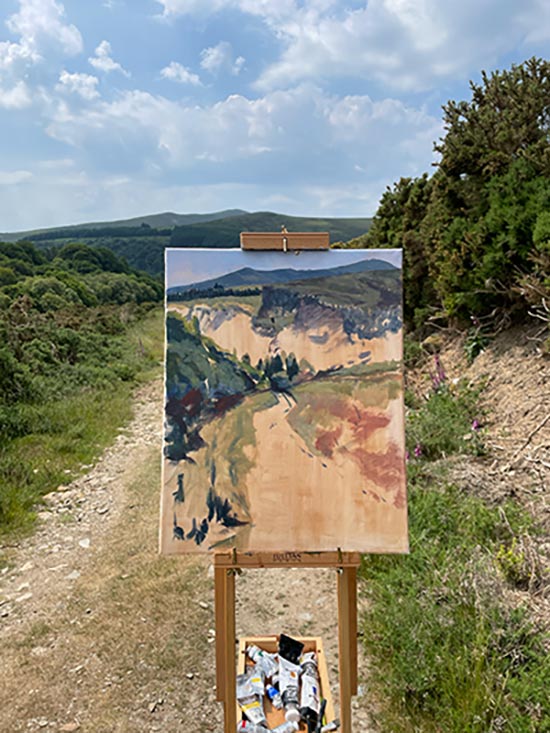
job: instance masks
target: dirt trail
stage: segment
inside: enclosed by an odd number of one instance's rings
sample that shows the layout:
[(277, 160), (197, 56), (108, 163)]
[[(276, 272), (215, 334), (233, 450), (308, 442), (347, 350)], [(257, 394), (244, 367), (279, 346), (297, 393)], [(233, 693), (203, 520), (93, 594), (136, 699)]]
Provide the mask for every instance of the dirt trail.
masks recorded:
[[(12, 733), (20, 731), (82, 731), (96, 733), (127, 733), (171, 730), (222, 731), (222, 711), (214, 696), (214, 632), (212, 572), (207, 559), (165, 558), (157, 555), (158, 496), (160, 485), (162, 386), (158, 381), (142, 389), (136, 398), (134, 419), (91, 471), (49, 495), (36, 533), (13, 546), (0, 548), (5, 563), (0, 579), (0, 730)], [(334, 571), (291, 570), (247, 571), (237, 581), (237, 628), (239, 634), (291, 633), (323, 636), (326, 647), (333, 693), (337, 691), (337, 644), (336, 577)], [(370, 725), (366, 696), (362, 693), (354, 701), (354, 732), (375, 731)], [(366, 689), (367, 662), (360, 656), (360, 693)]]

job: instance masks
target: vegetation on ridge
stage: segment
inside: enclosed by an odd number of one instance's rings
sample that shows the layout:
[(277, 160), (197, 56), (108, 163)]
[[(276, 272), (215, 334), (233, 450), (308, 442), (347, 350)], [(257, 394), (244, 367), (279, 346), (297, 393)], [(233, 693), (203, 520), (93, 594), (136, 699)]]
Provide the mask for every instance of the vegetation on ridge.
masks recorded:
[[(38, 250), (32, 243), (0, 243), (0, 532), (26, 524), (30, 518), (29, 512), (41, 495), (66, 479), (64, 472), (73, 470), (86, 463), (112, 438), (130, 411), (131, 387), (140, 373), (156, 364), (161, 356), (158, 350), (150, 351), (146, 344), (152, 318), (143, 324), (141, 320), (162, 296), (162, 285), (147, 275), (134, 272), (109, 250), (75, 243), (53, 251)], [(153, 322), (161, 335), (160, 318)]]

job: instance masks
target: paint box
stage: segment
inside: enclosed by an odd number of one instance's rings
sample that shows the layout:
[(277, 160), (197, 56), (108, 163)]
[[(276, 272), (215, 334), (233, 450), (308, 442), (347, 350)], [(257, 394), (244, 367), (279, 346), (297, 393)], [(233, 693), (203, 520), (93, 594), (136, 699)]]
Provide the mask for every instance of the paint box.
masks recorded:
[[(318, 666), (321, 697), (327, 700), (325, 716), (328, 722), (335, 718), (333, 702), (329, 683), (326, 659), (321, 637), (293, 637), (304, 644), (304, 652), (316, 651)], [(246, 637), (240, 637), (239, 642), (238, 673), (244, 672), (247, 666), (253, 664), (246, 654), (246, 648), (251, 645), (255, 645), (261, 649), (270, 653), (276, 653), (278, 649), (278, 636)], [(264, 695), (264, 708), (270, 730), (285, 722), (284, 710), (277, 710)], [(307, 733), (307, 728), (304, 722), (300, 724), (300, 733)], [(241, 720), (242, 712), (237, 704), (237, 720)]]

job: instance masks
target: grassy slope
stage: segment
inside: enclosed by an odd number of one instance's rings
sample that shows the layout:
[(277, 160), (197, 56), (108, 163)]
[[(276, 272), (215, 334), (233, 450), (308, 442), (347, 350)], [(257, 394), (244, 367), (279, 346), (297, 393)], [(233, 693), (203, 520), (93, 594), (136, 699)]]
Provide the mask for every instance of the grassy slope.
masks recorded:
[(548, 733), (550, 729), (550, 707), (545, 680), (550, 679), (550, 661), (544, 647), (545, 635), (530, 623), (525, 612), (510, 603), (510, 591), (526, 581), (525, 559), (521, 550), (524, 533), (537, 531), (530, 516), (512, 502), (496, 507), (459, 491), (447, 477), (445, 456), (461, 453), (480, 453), (483, 439), (472, 431), (472, 419), (479, 415), (479, 393), (464, 386), (457, 389), (444, 384), (427, 399), (411, 401), (408, 417), (409, 477), (410, 557), (366, 556), (361, 572), (370, 605), (363, 621), (365, 642), (373, 661), (373, 682), (381, 702), (378, 722), (381, 730), (397, 733), (484, 733), (490, 731), (512, 733)]
[(0, 535), (30, 528), (34, 518), (33, 510), (42, 495), (71, 480), (99, 455), (104, 447), (111, 442), (122, 425), (129, 420), (132, 410), (132, 395), (135, 383), (159, 375), (163, 349), (162, 309), (158, 308), (143, 319), (130, 327), (124, 339), (127, 346), (125, 358), (137, 372), (134, 380), (118, 382), (114, 385), (81, 390), (63, 399), (44, 400), (33, 408), (36, 412), (33, 423), (42, 426), (29, 434), (11, 441), (0, 450), (0, 486), (3, 523), (0, 527)]

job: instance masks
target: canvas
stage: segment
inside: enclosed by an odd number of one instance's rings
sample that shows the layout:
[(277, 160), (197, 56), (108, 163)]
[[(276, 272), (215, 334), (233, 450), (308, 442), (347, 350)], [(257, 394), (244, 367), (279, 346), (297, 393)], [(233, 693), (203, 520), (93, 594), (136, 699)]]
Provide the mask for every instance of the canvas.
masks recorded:
[(196, 249), (168, 249), (166, 253), (166, 327), (165, 434), (161, 512), (161, 552), (168, 554), (220, 551), (234, 548), (245, 551), (316, 551), (407, 552), (408, 545), (405, 467), (402, 359), (402, 299), (401, 254), (400, 250), (336, 250), (294, 253)]

